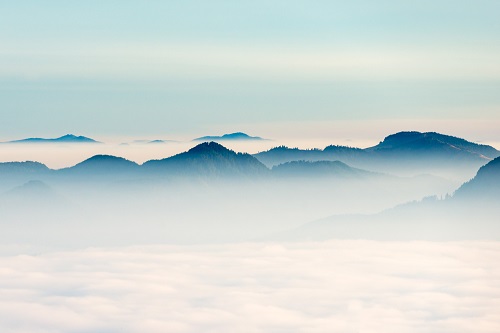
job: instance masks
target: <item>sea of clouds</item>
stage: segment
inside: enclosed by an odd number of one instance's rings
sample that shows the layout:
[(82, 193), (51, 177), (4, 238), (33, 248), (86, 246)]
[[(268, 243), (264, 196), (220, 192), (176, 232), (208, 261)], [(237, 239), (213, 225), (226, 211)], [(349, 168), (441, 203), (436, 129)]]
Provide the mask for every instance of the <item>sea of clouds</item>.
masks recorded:
[(5, 255), (0, 258), (0, 326), (3, 333), (94, 332), (307, 332), (442, 332), (500, 332), (500, 242), (409, 242), (329, 241), (314, 243), (248, 243), (242, 244), (174, 246), (167, 245), (112, 248), (93, 248), (75, 251), (45, 253), (37, 255)]

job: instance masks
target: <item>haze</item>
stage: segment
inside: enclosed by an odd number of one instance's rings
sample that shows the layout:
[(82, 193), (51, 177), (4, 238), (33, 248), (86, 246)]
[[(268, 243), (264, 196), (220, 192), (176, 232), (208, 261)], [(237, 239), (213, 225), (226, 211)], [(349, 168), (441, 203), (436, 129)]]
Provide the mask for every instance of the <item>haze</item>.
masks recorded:
[[(454, 1), (450, 0), (250, 1), (20, 0), (0, 2), (0, 329), (2, 333), (205, 332), (266, 333), (291, 332), (436, 333), (500, 333), (500, 223), (500, 0)], [(32, 138), (50, 139), (12, 142)]]

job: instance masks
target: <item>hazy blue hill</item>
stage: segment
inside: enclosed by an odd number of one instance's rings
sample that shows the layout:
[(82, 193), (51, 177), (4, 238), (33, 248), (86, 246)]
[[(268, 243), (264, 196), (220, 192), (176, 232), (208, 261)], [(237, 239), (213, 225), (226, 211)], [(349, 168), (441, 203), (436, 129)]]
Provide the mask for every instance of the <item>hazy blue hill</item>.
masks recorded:
[(481, 200), (494, 200), (500, 207), (500, 157), (497, 158), (480, 168), (474, 178), (460, 187), (455, 193), (454, 198), (458, 199)]
[(81, 235), (77, 232), (73, 232), (71, 236), (67, 236), (68, 232), (73, 230), (81, 222), (80, 217), (86, 213), (78, 206), (57, 191), (45, 182), (38, 180), (32, 180), (20, 185), (0, 194), (0, 224), (2, 227), (1, 242), (5, 243), (15, 239), (22, 242), (35, 242), (39, 244), (49, 245), (55, 234), (71, 243), (75, 242)]
[(219, 176), (240, 176), (247, 177), (266, 174), (270, 171), (264, 165), (251, 155), (244, 153), (237, 153), (224, 147), (216, 142), (206, 142), (198, 145), (186, 152), (161, 160), (152, 160), (143, 164), (143, 172), (160, 172), (164, 174), (177, 175)]
[(351, 178), (355, 178), (359, 179), (369, 177), (383, 176), (379, 174), (351, 167), (344, 163), (339, 161), (317, 161), (313, 162), (307, 161), (292, 161), (272, 167), (273, 174), (279, 176), (288, 176), (311, 177), (328, 177)]
[(31, 161), (26, 161), (24, 162), (8, 162), (0, 163), (0, 177), (13, 175), (14, 174), (23, 174), (27, 175), (31, 174), (31, 175), (50, 172), (50, 169), (42, 163)]
[(58, 194), (48, 185), (44, 182), (39, 180), (31, 180), (21, 185), (13, 188), (5, 192), (0, 195), (0, 208), (4, 213), (9, 212), (13, 214), (20, 214), (24, 213), (28, 215), (32, 213), (34, 208), (41, 210), (48, 211), (55, 207), (61, 207), (65, 202), (62, 196)]
[(279, 146), (266, 151), (252, 155), (264, 164), (270, 167), (274, 166), (288, 162), (301, 160), (312, 161), (326, 160), (325, 155), (322, 150), (318, 149), (307, 149), (291, 148), (284, 146)]
[(16, 187), (12, 189), (4, 194), (5, 196), (25, 198), (30, 196), (34, 196), (42, 198), (46, 198), (52, 196), (54, 193), (53, 189), (45, 183), (39, 180), (31, 180), (24, 184)]
[(322, 151), (325, 153), (345, 154), (354, 155), (363, 154), (364, 150), (360, 148), (346, 146), (334, 145), (329, 145)]
[(99, 143), (99, 142), (90, 138), (83, 136), (76, 136), (72, 134), (68, 134), (57, 138), (29, 138), (18, 140), (10, 141), (6, 143)]
[(102, 175), (108, 175), (129, 173), (138, 171), (139, 165), (132, 161), (119, 157), (108, 155), (96, 155), (69, 168), (58, 170), (59, 173), (70, 174)]
[(417, 132), (401, 132), (387, 136), (382, 142), (375, 146), (367, 149), (368, 151), (381, 152), (390, 152), (399, 153), (403, 152), (418, 153), (440, 153), (446, 156), (450, 155), (459, 156), (466, 158), (481, 159), (491, 159), (500, 156), (500, 152), (490, 146), (478, 144), (459, 138), (432, 132), (423, 133)]
[(260, 137), (253, 137), (241, 132), (237, 132), (235, 133), (225, 134), (221, 136), (206, 136), (194, 139), (193, 141), (237, 141), (241, 140), (243, 141), (260, 140), (264, 140)]
[(24, 183), (33, 179), (43, 179), (48, 177), (53, 174), (53, 171), (43, 164), (38, 162), (27, 161), (25, 162), (10, 162), (0, 163), (0, 192), (4, 191), (17, 185), (21, 183)]

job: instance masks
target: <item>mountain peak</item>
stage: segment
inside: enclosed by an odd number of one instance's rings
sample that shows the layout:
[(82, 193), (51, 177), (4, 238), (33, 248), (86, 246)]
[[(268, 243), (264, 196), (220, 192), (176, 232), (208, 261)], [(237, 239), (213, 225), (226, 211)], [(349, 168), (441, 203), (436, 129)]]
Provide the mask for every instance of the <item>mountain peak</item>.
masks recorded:
[(197, 145), (189, 150), (188, 153), (192, 153), (213, 152), (218, 152), (231, 153), (235, 153), (222, 145), (216, 142), (212, 141), (209, 142), (204, 142)]
[(109, 174), (126, 172), (130, 171), (134, 171), (138, 168), (138, 164), (134, 162), (121, 157), (118, 157), (110, 155), (95, 155), (79, 163), (72, 167), (64, 169), (66, 172), (71, 171), (71, 172), (88, 173)]
[(83, 136), (77, 136), (73, 134), (67, 134), (52, 140), (56, 141), (67, 142), (98, 142), (93, 139)]
[(218, 143), (212, 141), (210, 142), (204, 142), (199, 144), (187, 151), (161, 160), (152, 160), (144, 163), (144, 166), (172, 175), (178, 174), (204, 176), (248, 176), (252, 174), (262, 174), (269, 171), (264, 165), (251, 155), (244, 153), (238, 153), (231, 150)]
[(387, 151), (391, 150), (396, 151), (430, 151), (435, 150), (452, 152), (456, 153), (461, 152), (476, 158), (490, 160), (500, 155), (500, 152), (490, 146), (476, 143), (460, 138), (435, 132), (402, 131), (385, 137), (384, 140), (377, 145), (366, 150), (372, 151)]
[(194, 139), (193, 141), (228, 141), (235, 140), (233, 141), (243, 140), (247, 141), (254, 140), (264, 140), (260, 137), (254, 137), (242, 132), (237, 132), (233, 133), (225, 134), (221, 136), (205, 136)]
[(67, 134), (57, 138), (39, 138), (35, 137), (11, 141), (6, 142), (9, 143), (58, 143), (62, 142), (63, 143), (100, 143), (93, 139), (83, 136), (78, 136), (71, 134)]

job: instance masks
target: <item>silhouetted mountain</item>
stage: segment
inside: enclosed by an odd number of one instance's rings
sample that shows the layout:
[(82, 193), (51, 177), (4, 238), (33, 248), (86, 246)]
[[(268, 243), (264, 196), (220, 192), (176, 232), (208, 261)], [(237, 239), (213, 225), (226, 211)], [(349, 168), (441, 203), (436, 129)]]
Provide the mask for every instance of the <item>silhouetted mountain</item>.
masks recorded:
[(206, 142), (198, 145), (186, 152), (161, 160), (152, 160), (143, 164), (144, 172), (154, 171), (155, 172), (160, 172), (166, 175), (177, 175), (182, 174), (186, 175), (209, 176), (238, 176), (247, 177), (269, 173), (267, 168), (255, 158), (248, 154), (244, 153), (237, 153), (224, 147), (218, 143), (212, 142)]
[(225, 134), (221, 136), (206, 136), (194, 139), (193, 141), (237, 141), (241, 140), (243, 141), (260, 140), (264, 140), (260, 137), (253, 137), (241, 132), (235, 132), (237, 133)]
[(298, 148), (278, 147), (253, 155), (268, 167), (288, 162), (301, 160), (312, 161), (326, 160), (331, 161), (337, 160), (357, 168), (385, 173), (393, 173), (399, 175), (413, 175), (421, 173), (430, 173), (447, 177), (454, 177), (462, 180), (475, 172), (478, 168), (494, 158), (500, 156), (500, 152), (491, 146), (476, 144), (459, 138), (435, 133), (402, 132), (388, 136), (377, 146), (364, 149), (341, 146), (329, 146), (322, 150), (318, 149), (303, 150)]
[(386, 152), (392, 152), (397, 153), (408, 152), (412, 154), (426, 154), (433, 153), (453, 155), (458, 157), (469, 158), (476, 158), (488, 160), (500, 156), (500, 152), (490, 146), (473, 143), (460, 138), (455, 137), (432, 132), (423, 133), (417, 132), (400, 132), (395, 134), (387, 136), (384, 140), (377, 145), (366, 149), (367, 151)]
[(318, 161), (314, 162), (304, 161), (292, 161), (272, 167), (272, 173), (279, 176), (312, 177), (327, 177), (350, 178), (354, 178), (359, 179), (369, 177), (383, 176), (383, 175), (351, 167), (346, 164), (339, 161)]
[(123, 158), (109, 155), (96, 155), (72, 167), (58, 170), (60, 173), (71, 174), (105, 175), (114, 175), (138, 171), (139, 167), (137, 163), (131, 161)]
[[(179, 141), (171, 140), (166, 140), (156, 139), (154, 140), (135, 140), (132, 142), (130, 143), (135, 144), (158, 144), (171, 143), (175, 143)], [(129, 145), (129, 143), (122, 143), (122, 145)]]
[(267, 151), (262, 152), (252, 155), (269, 167), (271, 167), (288, 162), (304, 160), (305, 161), (331, 161), (340, 160), (345, 163), (349, 163), (350, 159), (362, 157), (366, 154), (362, 149), (343, 146), (327, 146), (324, 150), (318, 149), (307, 149), (291, 148), (284, 146), (275, 147)]
[(87, 137), (81, 136), (76, 136), (71, 134), (67, 134), (58, 138), (29, 138), (18, 140), (10, 141), (5, 143), (99, 143), (99, 142)]
[(24, 183), (33, 179), (39, 179), (44, 178), (51, 175), (52, 171), (48, 167), (41, 163), (29, 161), (25, 162), (10, 162), (0, 163), (0, 192), (4, 191), (15, 186), (19, 184)]
[(22, 174), (27, 175), (29, 174), (34, 175), (50, 171), (50, 169), (42, 163), (30, 161), (24, 162), (8, 162), (0, 163), (0, 177), (6, 176), (10, 176), (14, 174)]
[(457, 199), (480, 200), (492, 200), (496, 202), (500, 202), (500, 157), (497, 158), (480, 168), (474, 178), (460, 187), (453, 196)]

